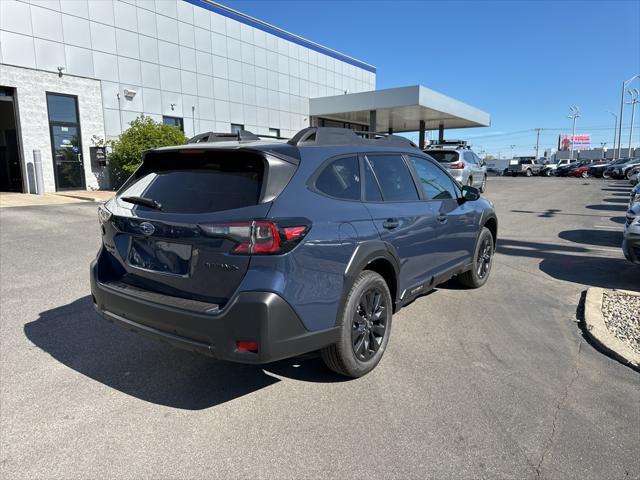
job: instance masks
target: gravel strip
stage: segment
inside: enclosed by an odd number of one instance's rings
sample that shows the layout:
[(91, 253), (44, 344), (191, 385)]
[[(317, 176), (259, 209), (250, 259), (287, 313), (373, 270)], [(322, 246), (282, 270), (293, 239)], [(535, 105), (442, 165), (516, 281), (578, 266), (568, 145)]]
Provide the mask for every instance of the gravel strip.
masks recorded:
[(602, 311), (607, 329), (616, 337), (627, 344), (635, 352), (640, 353), (640, 296), (630, 295), (615, 291), (603, 291)]

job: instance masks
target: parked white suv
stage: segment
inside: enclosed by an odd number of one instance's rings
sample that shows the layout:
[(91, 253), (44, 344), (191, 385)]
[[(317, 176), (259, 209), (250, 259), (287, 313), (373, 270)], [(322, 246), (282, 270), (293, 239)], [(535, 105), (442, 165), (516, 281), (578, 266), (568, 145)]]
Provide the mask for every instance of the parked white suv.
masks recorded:
[(482, 192), (486, 191), (487, 173), (487, 169), (484, 161), (477, 156), (470, 148), (465, 141), (451, 140), (442, 143), (429, 145), (423, 152), (433, 158), (449, 171), (452, 176), (462, 185), (467, 185), (476, 187)]

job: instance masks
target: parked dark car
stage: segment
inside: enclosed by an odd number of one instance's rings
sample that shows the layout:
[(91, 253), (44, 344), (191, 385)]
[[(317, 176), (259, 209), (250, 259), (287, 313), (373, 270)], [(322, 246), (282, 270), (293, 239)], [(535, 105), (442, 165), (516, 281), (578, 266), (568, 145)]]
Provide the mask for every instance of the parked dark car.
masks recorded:
[(554, 173), (555, 176), (565, 177), (570, 175), (571, 171), (572, 171), (580, 166), (579, 162), (577, 160), (566, 165), (557, 168)]
[(618, 159), (610, 161), (607, 163), (601, 163), (595, 164), (590, 167), (588, 171), (589, 176), (593, 177), (602, 178), (604, 173), (607, 168), (612, 167), (621, 163), (623, 163), (629, 159), (622, 158), (624, 159)]
[(610, 168), (607, 168), (606, 173), (613, 178), (621, 179), (625, 178), (629, 179), (632, 173), (633, 168), (640, 165), (640, 157), (633, 157), (635, 158), (630, 158), (625, 162), (616, 165)]
[(96, 310), (108, 320), (127, 329), (223, 360), (259, 364), (320, 350), (327, 367), (348, 377), (360, 377), (378, 365), (389, 340), (394, 312), (453, 276), (466, 288), (481, 287), (489, 278), (497, 235), (497, 218), (492, 204), (472, 186), (460, 186), (442, 166), (403, 137), (362, 138), (349, 129), (306, 128), (286, 143), (261, 139), (248, 132), (198, 135), (190, 144), (147, 151), (139, 168), (111, 200), (98, 209), (103, 243), (90, 269), (92, 295)]

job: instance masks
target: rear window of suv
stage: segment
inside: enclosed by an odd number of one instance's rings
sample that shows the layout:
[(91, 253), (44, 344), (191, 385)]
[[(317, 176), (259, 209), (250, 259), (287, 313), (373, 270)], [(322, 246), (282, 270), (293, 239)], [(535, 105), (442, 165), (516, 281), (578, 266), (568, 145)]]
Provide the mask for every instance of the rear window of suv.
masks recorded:
[[(118, 197), (135, 196), (149, 198), (161, 204), (163, 212), (174, 213), (200, 213), (222, 211), (256, 205), (259, 201), (264, 174), (265, 162), (260, 156), (242, 152), (204, 151), (187, 152), (166, 152), (149, 154), (141, 167), (123, 190), (119, 193)], [(147, 208), (142, 205), (136, 208)]]
[(437, 150), (428, 150), (424, 152), (433, 158), (440, 163), (448, 163), (457, 162), (459, 158), (459, 154), (457, 151)]

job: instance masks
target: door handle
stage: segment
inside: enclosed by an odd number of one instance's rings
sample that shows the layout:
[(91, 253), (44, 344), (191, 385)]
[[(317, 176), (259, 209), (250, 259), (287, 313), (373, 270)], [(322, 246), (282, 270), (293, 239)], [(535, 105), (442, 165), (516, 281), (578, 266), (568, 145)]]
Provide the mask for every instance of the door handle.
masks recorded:
[(443, 224), (447, 222), (448, 220), (448, 216), (443, 214), (440, 214), (437, 218), (438, 222)]
[(396, 219), (390, 218), (383, 222), (382, 227), (383, 225), (383, 228), (391, 230), (397, 228), (399, 225), (399, 221)]

